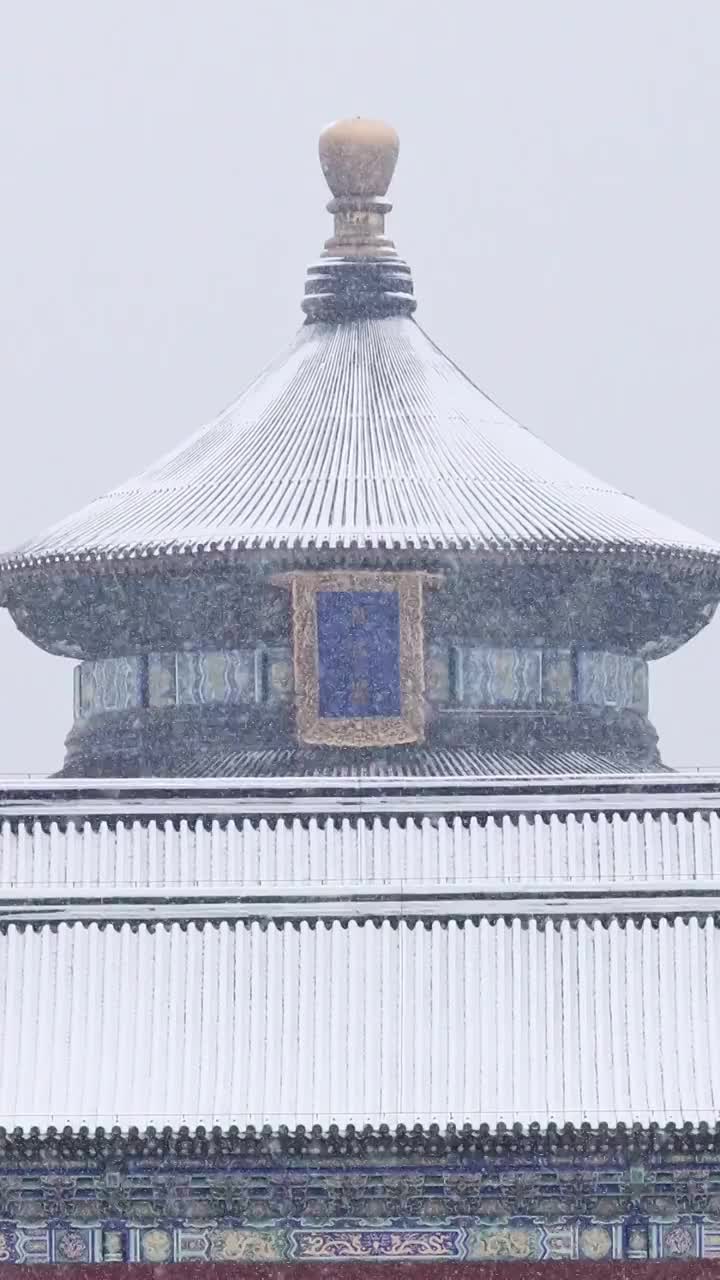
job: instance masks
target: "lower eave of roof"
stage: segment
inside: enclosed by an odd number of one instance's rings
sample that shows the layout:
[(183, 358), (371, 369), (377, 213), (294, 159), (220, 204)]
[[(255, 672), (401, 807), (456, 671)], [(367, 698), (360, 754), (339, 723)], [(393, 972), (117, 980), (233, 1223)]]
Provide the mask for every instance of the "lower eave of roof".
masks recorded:
[(0, 821), (46, 823), (161, 820), (203, 822), (262, 819), (269, 822), (293, 819), (356, 820), (377, 817), (406, 821), (425, 815), (468, 817), (472, 815), (540, 813), (559, 816), (573, 812), (675, 812), (720, 809), (720, 770), (696, 770), (673, 773), (562, 773), (412, 776), (309, 775), (305, 776), (105, 778), (0, 777)]
[(434, 774), (353, 773), (263, 774), (223, 776), (204, 775), (129, 777), (68, 777), (33, 774), (0, 776), (0, 802), (25, 799), (43, 802), (104, 799), (122, 802), (126, 798), (202, 799), (207, 796), (250, 799), (267, 796), (320, 795), (326, 797), (420, 795), (439, 797), (456, 794), (493, 797), (512, 794), (524, 798), (555, 795), (559, 792), (578, 795), (624, 795), (633, 791), (658, 800), (683, 793), (690, 797), (712, 791), (720, 794), (720, 767), (649, 771), (622, 769), (587, 772), (576, 771), (490, 772), (480, 774), (449, 772)]

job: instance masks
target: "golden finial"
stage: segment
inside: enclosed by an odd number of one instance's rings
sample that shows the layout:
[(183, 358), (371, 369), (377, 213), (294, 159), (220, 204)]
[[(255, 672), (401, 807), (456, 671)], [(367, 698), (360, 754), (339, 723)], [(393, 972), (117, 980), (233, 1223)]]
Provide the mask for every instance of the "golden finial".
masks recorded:
[(378, 121), (355, 117), (334, 122), (322, 131), (319, 141), (320, 164), (333, 196), (337, 199), (357, 198), (367, 199), (384, 197), (390, 184), (399, 153), (399, 138), (397, 132), (388, 124)]
[(398, 256), (393, 243), (385, 234), (385, 217), (392, 207), (386, 197), (399, 153), (399, 137), (392, 127), (382, 122), (356, 117), (335, 122), (322, 131), (319, 141), (320, 164), (333, 197), (327, 206), (334, 219), (334, 233), (325, 243), (320, 261), (309, 269), (302, 306), (309, 320), (337, 321), (396, 315), (410, 315), (416, 307), (410, 269)]

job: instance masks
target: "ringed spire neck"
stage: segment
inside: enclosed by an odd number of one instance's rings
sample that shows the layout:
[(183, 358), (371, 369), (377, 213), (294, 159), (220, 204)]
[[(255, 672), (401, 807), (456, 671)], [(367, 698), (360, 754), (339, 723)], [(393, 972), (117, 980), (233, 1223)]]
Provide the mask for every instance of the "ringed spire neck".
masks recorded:
[(392, 205), (385, 199), (353, 196), (332, 199), (326, 207), (334, 216), (334, 235), (326, 241), (322, 257), (346, 257), (369, 258), (397, 257), (394, 243), (385, 236), (385, 215), (392, 210)]
[(397, 257), (365, 258), (348, 256), (344, 258), (324, 258), (308, 268), (304, 297), (301, 304), (307, 318), (306, 323), (334, 323), (412, 314), (418, 304), (413, 294), (413, 283), (409, 266)]
[(417, 306), (410, 267), (399, 256), (392, 241), (385, 236), (384, 216), (391, 207), (386, 201), (351, 198), (330, 201), (328, 208), (335, 216), (334, 235), (326, 242), (320, 260), (308, 268), (302, 307), (308, 322), (338, 322), (396, 315), (411, 315)]

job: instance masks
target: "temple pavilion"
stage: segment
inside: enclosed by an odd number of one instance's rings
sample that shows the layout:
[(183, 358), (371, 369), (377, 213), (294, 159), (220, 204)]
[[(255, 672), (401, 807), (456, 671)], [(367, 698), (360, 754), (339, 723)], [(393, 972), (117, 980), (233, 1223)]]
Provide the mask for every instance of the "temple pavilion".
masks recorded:
[(412, 275), (384, 228), (399, 139), (387, 125), (357, 118), (330, 126), (319, 139), (334, 228), (306, 278), (299, 335), (227, 410), (150, 468), (1, 559), (0, 600), (29, 641), (74, 661), (74, 717), (58, 776), (0, 785), (0, 1274), (24, 1266), (147, 1274), (161, 1263), (188, 1277), (223, 1262), (225, 1275), (360, 1273), (369, 1280), (380, 1264), (446, 1275), (472, 1263), (492, 1274), (720, 1274), (720, 774), (678, 774), (664, 767), (648, 712), (648, 668), (706, 626), (720, 599), (720, 546), (589, 475), (514, 421), (446, 356), (418, 324)]

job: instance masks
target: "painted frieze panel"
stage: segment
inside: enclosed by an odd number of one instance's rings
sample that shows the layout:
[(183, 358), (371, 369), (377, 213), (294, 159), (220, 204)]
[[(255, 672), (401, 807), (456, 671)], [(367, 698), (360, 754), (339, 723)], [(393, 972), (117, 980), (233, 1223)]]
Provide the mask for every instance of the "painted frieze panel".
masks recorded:
[(192, 1171), (139, 1170), (135, 1173), (0, 1175), (0, 1205), (9, 1214), (0, 1220), (0, 1263), (87, 1264), (136, 1262), (145, 1264), (298, 1262), (337, 1263), (408, 1260), (507, 1263), (646, 1261), (684, 1262), (703, 1258), (720, 1260), (720, 1170), (687, 1166), (649, 1168), (599, 1167), (516, 1169), (512, 1166), (485, 1170), (356, 1167), (335, 1172), (285, 1169), (224, 1172), (197, 1163)]
[(500, 1221), (465, 1220), (438, 1224), (398, 1224), (338, 1226), (334, 1224), (249, 1226), (238, 1223), (194, 1226), (168, 1220), (149, 1227), (117, 1222), (90, 1225), (72, 1223), (26, 1226), (0, 1222), (0, 1263), (35, 1264), (86, 1264), (136, 1262), (151, 1264), (225, 1262), (299, 1262), (338, 1263), (407, 1260), (536, 1263), (559, 1261), (673, 1261), (679, 1263), (701, 1258), (720, 1260), (720, 1224), (689, 1216), (660, 1221), (632, 1220), (605, 1221), (587, 1217), (554, 1221), (521, 1217)]
[(460, 1259), (466, 1256), (464, 1248), (465, 1232), (461, 1229), (363, 1230), (297, 1230), (290, 1233), (291, 1255), (294, 1259), (308, 1261), (325, 1261), (347, 1259), (359, 1260), (376, 1258), (401, 1259)]
[(423, 655), (421, 574), (302, 574), (295, 593), (295, 651), (282, 645), (240, 650), (168, 652), (84, 661), (75, 670), (75, 719), (139, 707), (278, 705), (292, 701), (297, 687), (298, 727), (306, 742), (340, 745), (384, 745), (421, 740), (425, 700), (439, 708), (455, 705), (469, 710), (563, 708), (573, 704), (648, 712), (648, 665), (641, 658), (613, 653), (444, 644), (432, 642)]

